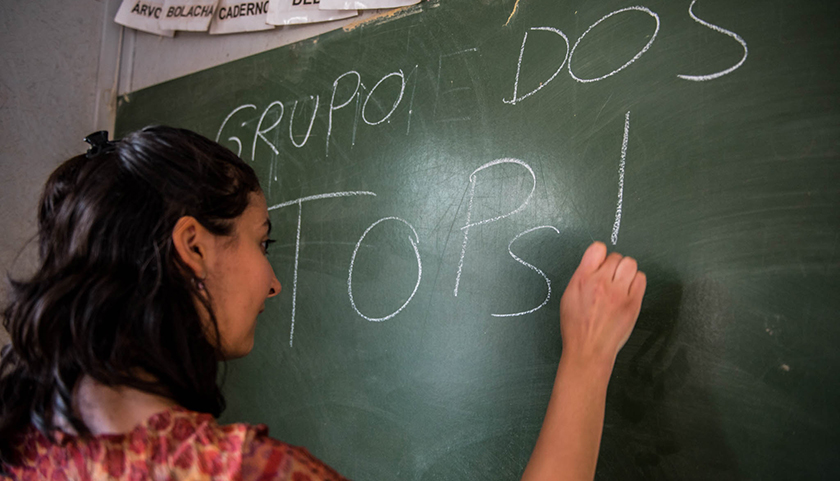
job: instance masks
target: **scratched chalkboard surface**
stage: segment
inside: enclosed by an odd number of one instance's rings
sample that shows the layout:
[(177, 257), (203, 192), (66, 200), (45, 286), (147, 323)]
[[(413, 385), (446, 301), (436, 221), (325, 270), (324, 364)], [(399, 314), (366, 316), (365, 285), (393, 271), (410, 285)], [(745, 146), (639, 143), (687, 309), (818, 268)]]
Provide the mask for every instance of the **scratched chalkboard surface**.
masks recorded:
[(585, 247), (595, 239), (638, 259), (650, 282), (638, 326), (618, 359), (609, 392), (598, 479), (838, 479), (840, 443), (840, 150), (838, 1), (646, 0), (637, 5), (618, 1), (483, 1), (425, 2), (375, 20), (125, 95), (118, 104), (118, 135), (155, 122), (194, 129), (240, 153), (259, 172), (279, 241), (269, 256), (284, 289), (261, 317), (253, 354), (230, 364), (224, 387), (229, 405), (221, 421), (266, 423), (275, 437), (305, 447), (349, 477), (361, 480), (510, 480), (521, 475), (539, 431), (561, 351), (558, 300)]

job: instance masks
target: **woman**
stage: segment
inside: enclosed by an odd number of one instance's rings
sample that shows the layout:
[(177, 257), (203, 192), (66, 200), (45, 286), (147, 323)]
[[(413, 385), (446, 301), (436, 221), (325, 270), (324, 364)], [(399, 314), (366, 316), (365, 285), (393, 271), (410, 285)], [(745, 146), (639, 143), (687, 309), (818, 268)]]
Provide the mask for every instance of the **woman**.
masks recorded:
[[(253, 347), (255, 322), (266, 301), (282, 289), (266, 257), (271, 227), (265, 199), (253, 170), (229, 150), (193, 132), (165, 127), (150, 127), (109, 143), (104, 131), (90, 136), (91, 150), (62, 164), (48, 179), (38, 210), (40, 267), (29, 281), (12, 281), (11, 298), (3, 318), (13, 343), (4, 348), (0, 369), (0, 459), (4, 473), (14, 479), (172, 479), (256, 479), (325, 480), (345, 479), (305, 451), (268, 437), (266, 427), (241, 424), (219, 426), (214, 420), (225, 407), (217, 381), (218, 361), (245, 356)], [(587, 250), (561, 301), (561, 331), (564, 348), (545, 423), (523, 479), (593, 479), (600, 439), (607, 383), (615, 357), (636, 323), (646, 280), (632, 259), (606, 253), (606, 246), (597, 242)]]

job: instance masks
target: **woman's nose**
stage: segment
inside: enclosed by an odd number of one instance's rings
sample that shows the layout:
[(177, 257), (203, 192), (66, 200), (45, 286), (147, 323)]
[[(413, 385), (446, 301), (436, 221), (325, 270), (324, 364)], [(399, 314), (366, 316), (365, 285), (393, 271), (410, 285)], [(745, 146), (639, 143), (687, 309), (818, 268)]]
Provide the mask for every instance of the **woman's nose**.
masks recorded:
[(281, 289), (282, 289), (281, 285), (279, 281), (274, 274), (273, 276), (272, 274), (272, 281), (271, 283), (269, 292), (268, 297), (273, 297), (280, 293)]

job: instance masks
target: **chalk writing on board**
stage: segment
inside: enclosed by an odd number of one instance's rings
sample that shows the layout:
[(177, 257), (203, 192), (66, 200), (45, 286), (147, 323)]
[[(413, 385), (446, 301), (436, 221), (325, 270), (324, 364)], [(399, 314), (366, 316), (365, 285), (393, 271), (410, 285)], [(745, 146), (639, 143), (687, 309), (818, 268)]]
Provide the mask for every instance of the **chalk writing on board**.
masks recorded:
[(621, 221), (623, 202), (623, 196), (625, 172), (625, 165), (628, 141), (629, 130), (630, 110), (625, 115), (624, 132), (621, 150), (621, 155), (619, 165), (619, 183), (617, 204), (614, 223), (611, 236), (611, 241), (613, 245), (617, 244), (619, 230)]
[[(397, 108), (403, 97), (406, 85), (406, 79), (401, 69), (396, 72), (389, 73), (382, 77), (374, 86), (368, 94), (363, 104), (361, 114), (363, 121), (369, 125), (377, 125), (389, 119), (389, 118)], [(394, 76), (398, 76), (400, 79), (400, 91), (390, 110), (384, 117), (377, 121), (371, 121), (366, 118), (366, 109), (369, 101), (376, 89), (387, 79)]]
[(302, 204), (309, 201), (354, 196), (376, 196), (376, 193), (365, 191), (344, 191), (313, 195), (273, 205), (268, 208), (269, 211), (297, 204), (298, 206), (298, 212), (295, 249), (295, 255), (293, 277), (292, 308), (289, 346), (293, 347), (296, 310), (296, 305), (300, 247), (300, 242), (302, 211)]
[[(237, 107), (230, 112), (226, 117), (222, 123), (216, 136), (215, 141), (218, 142), (220, 138), (222, 132), (225, 127), (230, 119), (238, 112), (244, 109), (249, 108), (257, 109), (256, 105), (250, 104), (246, 104)], [(242, 146), (241, 140), (237, 137), (233, 136), (227, 139), (227, 140), (236, 142), (238, 146), (237, 156), (241, 156)]]
[[(326, 139), (326, 149), (325, 156), (329, 156), (329, 147), (332, 130), (333, 120), (333, 112), (346, 106), (355, 98), (359, 91), (361, 84), (361, 75), (355, 71), (348, 71), (336, 78), (333, 84), (332, 94), (330, 103), (328, 121), (328, 125)], [(356, 85), (351, 96), (345, 101), (336, 107), (335, 101), (336, 91), (342, 78), (352, 75), (356, 76)]]
[[(579, 82), (586, 83), (599, 81), (609, 77), (624, 69), (640, 58), (650, 47), (654, 41), (660, 29), (660, 20), (657, 14), (645, 7), (637, 6), (631, 6), (611, 12), (594, 23), (578, 38), (571, 50), (569, 55), (568, 70), (572, 78)], [(656, 27), (650, 39), (644, 47), (630, 60), (620, 67), (602, 76), (591, 79), (583, 79), (576, 76), (572, 69), (572, 63), (575, 51), (583, 38), (597, 25), (614, 15), (632, 10), (636, 10), (646, 13), (654, 18), (656, 22)]]
[(461, 91), (469, 91), (472, 87), (462, 86), (444, 89), (441, 84), (443, 83), (443, 71), (444, 59), (448, 59), (469, 53), (479, 52), (477, 48), (469, 48), (460, 51), (438, 55), (438, 69), (437, 80), (435, 88), (435, 100), (433, 113), (433, 117), (436, 122), (468, 121), (472, 117), (464, 115), (440, 117), (438, 108), (441, 104), (441, 98), (448, 95)]
[[(266, 108), (261, 115), (255, 130), (255, 135), (253, 140), (251, 161), (255, 161), (256, 145), (258, 139), (262, 139), (271, 148), (275, 155), (279, 155), (279, 152), (275, 146), (263, 135), (269, 132), (279, 125), (283, 117), (285, 110), (283, 103), (279, 101), (272, 101)], [(264, 120), (269, 111), (276, 106), (280, 106), (280, 113), (275, 122), (270, 126), (264, 130), (260, 130)]]
[(693, 10), (696, 0), (692, 0), (689, 9), (689, 14), (694, 20), (702, 25), (731, 37), (742, 45), (744, 52), (743, 56), (739, 62), (732, 67), (716, 73), (705, 75), (696, 76), (686, 75), (677, 75), (677, 77), (687, 80), (694, 81), (706, 81), (715, 79), (728, 74), (739, 68), (747, 59), (748, 51), (747, 43), (737, 34), (705, 21), (699, 18), (694, 14)]
[[(408, 80), (413, 76), (415, 77), (408, 111), (408, 123), (406, 135), (410, 129), (411, 116), (413, 113), (414, 93), (416, 89), (416, 76), (417, 64), (407, 76), (401, 69), (385, 75), (368, 91), (361, 79), (361, 75), (356, 71), (348, 71), (337, 77), (333, 84), (327, 126), (327, 131), (325, 151), (325, 156), (329, 157), (329, 147), (332, 134), (333, 118), (334, 112), (345, 107), (356, 99), (356, 110), (354, 116), (351, 145), (355, 145), (356, 133), (360, 116), (364, 123), (373, 126), (378, 125), (386, 121), (390, 123), (390, 119), (403, 100)], [(367, 109), (368, 103), (379, 86), (390, 77), (400, 77), (400, 91), (390, 110), (380, 120), (372, 120), (368, 118)], [(340, 104), (336, 104), (336, 93), (343, 78), (348, 76), (355, 76), (356, 84), (351, 95)], [(365, 91), (364, 100), (362, 103), (362, 98)]]
[[(627, 68), (648, 51), (658, 35), (660, 28), (660, 16), (648, 8), (640, 6), (631, 6), (608, 13), (592, 24), (579, 36), (571, 47), (569, 38), (558, 28), (547, 26), (529, 27), (524, 34), (519, 53), (513, 87), (513, 94), (510, 99), (502, 98), (503, 103), (514, 105), (542, 90), (557, 78), (565, 66), (570, 76), (577, 82), (586, 83), (596, 82), (610, 77)], [(359, 117), (366, 124), (374, 126), (391, 121), (394, 114), (405, 97), (409, 80), (413, 81), (410, 90), (406, 134), (410, 133), (418, 76), (418, 66), (416, 63), (408, 75), (401, 69), (389, 73), (379, 79), (369, 91), (366, 87), (358, 70), (350, 70), (338, 76), (333, 82), (327, 121), (325, 157), (329, 156), (330, 144), (333, 133), (334, 117), (337, 111), (346, 107), (355, 101), (351, 146), (355, 146)], [(645, 13), (654, 19), (655, 27), (644, 47), (621, 66), (603, 75), (593, 78), (582, 78), (574, 73), (574, 56), (586, 36), (597, 26), (612, 16), (633, 11)], [(520, 93), (523, 62), (529, 37), (538, 31), (549, 32), (560, 37), (565, 45), (565, 52), (559, 65), (550, 77), (525, 94)], [(478, 48), (473, 47), (439, 55), (436, 83), (433, 118), (439, 122), (472, 120), (468, 114), (439, 116), (439, 106), (456, 104), (446, 97), (458, 92), (471, 90), (473, 86), (459, 86), (444, 88), (444, 73), (445, 61), (478, 52)], [(275, 156), (279, 155), (279, 138), (276, 134), (273, 142), (265, 135), (277, 128), (283, 120), (285, 105), (282, 101), (272, 101), (261, 113), (251, 140), (251, 160), (255, 160), (257, 144), (260, 139), (267, 144)], [(707, 81), (722, 77), (741, 67), (747, 59), (748, 49), (747, 42), (737, 34), (699, 18), (694, 12), (695, 0), (688, 7), (689, 16), (696, 22), (710, 29), (728, 36), (738, 42), (744, 50), (743, 56), (735, 65), (722, 71), (705, 75), (693, 75), (677, 74), (679, 78), (691, 81)], [(372, 96), (384, 82), (392, 77), (400, 77), (400, 90), (387, 113), (381, 119), (371, 119), (367, 109)], [(315, 103), (303, 141), (299, 143), (295, 140), (293, 124), (298, 100), (294, 101), (289, 122), (289, 136), (293, 145), (298, 148), (304, 147), (311, 135), (320, 106), (320, 95), (310, 96)], [(247, 109), (257, 109), (256, 105), (249, 103), (235, 108), (226, 116), (217, 133), (216, 142), (220, 140), (227, 125), (236, 114)], [(338, 99), (340, 86), (343, 92), (347, 77), (355, 77), (355, 85), (350, 96), (344, 99)], [(242, 156), (243, 140), (233, 134), (225, 139), (236, 144), (236, 154)], [(264, 125), (274, 109), (279, 110), (277, 118), (266, 127)], [(252, 117), (242, 122), (242, 127), (256, 119)]]
[(366, 90), (366, 86), (361, 82), (356, 96), (355, 111), (353, 121), (352, 133), (351, 146), (355, 146), (356, 141), (356, 137), (361, 108), (361, 101), (362, 95)]
[[(320, 95), (314, 95), (315, 104), (305, 136), (302, 142), (299, 144), (295, 141), (293, 131), (293, 126), (296, 108), (298, 104), (298, 100), (295, 100), (290, 117), (289, 128), (289, 134), (290, 140), (295, 147), (300, 148), (305, 145), (310, 135), (319, 106)], [(314, 98), (310, 95), (310, 99)]]
[(411, 71), (406, 78), (406, 80), (413, 78), (414, 80), (410, 97), (408, 111), (408, 115), (406, 131), (406, 135), (410, 133), (411, 119), (413, 112), (414, 100), (417, 82), (417, 69), (419, 65), (415, 64), (414, 68)]
[(524, 34), (518, 61), (516, 74), (514, 82), (513, 95), (510, 100), (503, 99), (503, 102), (513, 105), (522, 100), (534, 94), (549, 84), (562, 70), (569, 56), (569, 41), (567, 36), (561, 31), (555, 28), (549, 27), (533, 27), (529, 30), (541, 31), (550, 31), (562, 37), (566, 45), (566, 50), (563, 60), (557, 70), (553, 73), (549, 79), (543, 82), (535, 89), (524, 95), (517, 97), (518, 87), (522, 61), (528, 36), (528, 30)]
[[(648, 51), (658, 35), (660, 28), (660, 19), (658, 14), (645, 7), (639, 6), (631, 6), (614, 11), (602, 17), (587, 28), (576, 40), (570, 50), (568, 37), (559, 29), (547, 26), (539, 27), (530, 27), (524, 34), (520, 48), (513, 88), (513, 96), (509, 99), (503, 98), (502, 101), (507, 104), (514, 105), (535, 94), (544, 88), (556, 78), (565, 65), (571, 77), (577, 82), (586, 83), (596, 82), (612, 76), (628, 67)], [(646, 45), (629, 60), (621, 66), (605, 74), (595, 78), (582, 78), (575, 74), (573, 68), (574, 55), (583, 39), (595, 27), (612, 16), (631, 11), (639, 11), (650, 15), (655, 21), (655, 27)], [(566, 44), (566, 51), (558, 68), (548, 79), (541, 82), (537, 87), (525, 94), (519, 93), (523, 59), (525, 54), (529, 33), (535, 31), (547, 31), (552, 32), (562, 37)], [(692, 9), (697, 0), (693, 0), (689, 7), (689, 16), (702, 25), (731, 37), (741, 44), (744, 50), (744, 55), (738, 63), (727, 69), (716, 73), (698, 76), (684, 75), (677, 75), (682, 79), (694, 81), (703, 81), (712, 80), (732, 72), (741, 66), (745, 62), (748, 52), (747, 44), (740, 36), (733, 32), (714, 25), (699, 18), (694, 13)]]
[(513, 317), (526, 315), (535, 312), (545, 306), (549, 301), (551, 294), (551, 281), (542, 270), (516, 256), (512, 250), (513, 243), (521, 237), (537, 230), (544, 229), (550, 229), (559, 235), (559, 231), (556, 227), (545, 225), (528, 229), (516, 235), (508, 244), (508, 252), (513, 259), (525, 266), (533, 270), (545, 280), (547, 288), (547, 295), (543, 302), (538, 306), (526, 311), (507, 314), (490, 314), (495, 317)]
[[(471, 173), (469, 177), (470, 182), (468, 206), (465, 225), (460, 229), (464, 232), (461, 252), (457, 270), (454, 292), (454, 296), (457, 297), (463, 268), (468, 241), (469, 229), (472, 227), (500, 220), (522, 211), (527, 205), (534, 193), (536, 186), (536, 177), (532, 168), (527, 164), (519, 159), (507, 158), (502, 158), (491, 161), (481, 166)], [(487, 219), (476, 222), (471, 222), (473, 203), (477, 179), (476, 174), (483, 170), (501, 164), (516, 164), (522, 166), (528, 171), (532, 178), (532, 186), (531, 190), (526, 198), (519, 207), (510, 212)]]
[[(380, 219), (373, 223), (367, 228), (359, 239), (355, 247), (351, 258), (347, 284), (349, 299), (353, 308), (359, 316), (369, 321), (376, 322), (384, 321), (392, 318), (401, 312), (411, 301), (415, 295), (419, 287), (422, 276), (422, 266), (421, 257), (417, 246), (419, 242), (419, 237), (416, 231), (412, 225), (406, 221), (398, 217), (391, 216)], [(408, 239), (412, 246), (416, 257), (418, 270), (416, 283), (412, 292), (404, 303), (395, 311), (385, 316), (377, 318), (371, 317), (364, 314), (360, 311), (355, 302), (352, 285), (353, 273), (356, 256), (361, 245), (364, 239), (371, 230), (379, 224), (391, 220), (401, 222), (408, 226), (414, 235), (413, 240), (410, 235)]]
[[(216, 142), (224, 136), (228, 142), (236, 144), (237, 155), (243, 156), (243, 145), (251, 144), (250, 160), (254, 162), (259, 141), (266, 143), (274, 155), (269, 172), (269, 195), (272, 177), (276, 181), (277, 165), (285, 135), (279, 133), (287, 105), (291, 108), (288, 130), (289, 140), (298, 150), (306, 145), (319, 115), (326, 127), (325, 155), (328, 157), (337, 114), (345, 117), (353, 114), (351, 148), (356, 145), (357, 129), (392, 122), (403, 100), (407, 100), (406, 136), (411, 132), (412, 116), (421, 105), (414, 105), (418, 81), (426, 78), (420, 74), (419, 63), (405, 70), (391, 68), (368, 89), (361, 73), (351, 69), (337, 76), (333, 82), (328, 109), (320, 109), (320, 93), (285, 102), (273, 100), (263, 109), (252, 103), (237, 106), (226, 115), (217, 133)], [(631, 6), (608, 13), (590, 25), (573, 43), (561, 29), (550, 26), (535, 26), (525, 29), (520, 47), (511, 97), (501, 99), (504, 104), (515, 105), (543, 90), (565, 70), (577, 83), (590, 84), (614, 76), (641, 58), (651, 47), (660, 32), (660, 18), (658, 14), (643, 6)], [(348, 283), (348, 297), (355, 312), (367, 321), (380, 322), (393, 318), (405, 309), (418, 292), (422, 276), (422, 264), (419, 248), (419, 236), (411, 223), (399, 217), (384, 217), (369, 226), (358, 241), (349, 262)], [(414, 235), (407, 236), (416, 256), (418, 270), (416, 283), (411, 293), (398, 309), (386, 316), (376, 317), (363, 313), (353, 296), (353, 274), (358, 252), (367, 235), (385, 221), (405, 223)], [(495, 222), (519, 213), (529, 204), (536, 188), (536, 176), (529, 164), (517, 159), (505, 158), (488, 162), (472, 172), (469, 179), (466, 220), (461, 228), (463, 234), (453, 294), (458, 297), (472, 227)], [(595, 28), (612, 17), (622, 18), (639, 16), (632, 11), (640, 12), (653, 18), (656, 26), (648, 33), (646, 45), (618, 68), (594, 78), (583, 78), (575, 73), (575, 66), (583, 65), (581, 48), (585, 36), (592, 43), (595, 36), (603, 34), (607, 27)], [(531, 190), (518, 207), (510, 212), (475, 221), (474, 205), (479, 172), (500, 164), (516, 164), (526, 169), (532, 178)], [(479, 48), (462, 48), (458, 51), (437, 54), (437, 72), (428, 76), (429, 87), (434, 89), (434, 104), (430, 105), (434, 122), (471, 121), (470, 112), (452, 110), (477, 85), (474, 76), (470, 75), (470, 83), (458, 83), (457, 72), (470, 71), (459, 64), (459, 70), (450, 67), (459, 62), (467, 62)], [(565, 50), (562, 60), (557, 49), (556, 60), (561, 60), (551, 75), (528, 92), (520, 80), (529, 77), (523, 74), (525, 53), (530, 38), (529, 61), (534, 47), (534, 34), (538, 40), (545, 34), (559, 47), (565, 43)], [(375, 194), (367, 191), (348, 191), (315, 195), (273, 205), (269, 210), (298, 205), (289, 346), (293, 346), (297, 309), (297, 292), (301, 252), (302, 204), (312, 200)], [(735, 71), (745, 63), (748, 53), (747, 43), (737, 34), (699, 18), (693, 10), (697, 0), (691, 0), (687, 13), (698, 24), (732, 38), (740, 44), (744, 51), (740, 61), (725, 70), (705, 75), (676, 75), (682, 79), (692, 81), (706, 81), (716, 79)], [(630, 115), (628, 110), (625, 115), (623, 138), (618, 169), (618, 188), (615, 215), (610, 240), (616, 246), (625, 208), (623, 204)], [(559, 234), (558, 229), (547, 224), (520, 232), (508, 244), (507, 250), (512, 259), (543, 277), (547, 287), (546, 297), (539, 305), (531, 309), (514, 313), (492, 313), (493, 318), (522, 316), (536, 312), (547, 304), (551, 296), (551, 282), (544, 272), (516, 255), (514, 246), (522, 237), (542, 229), (550, 229)], [(232, 132), (247, 126), (247, 134), (225, 135), (227, 129)], [(302, 127), (293, 128), (297, 114), (299, 123), (308, 121), (304, 136)], [(397, 93), (390, 82), (400, 82)], [(307, 113), (297, 113), (299, 102)], [(367, 110), (373, 97), (374, 112)], [(342, 108), (353, 112), (338, 113)], [(314, 102), (311, 112), (307, 108)]]

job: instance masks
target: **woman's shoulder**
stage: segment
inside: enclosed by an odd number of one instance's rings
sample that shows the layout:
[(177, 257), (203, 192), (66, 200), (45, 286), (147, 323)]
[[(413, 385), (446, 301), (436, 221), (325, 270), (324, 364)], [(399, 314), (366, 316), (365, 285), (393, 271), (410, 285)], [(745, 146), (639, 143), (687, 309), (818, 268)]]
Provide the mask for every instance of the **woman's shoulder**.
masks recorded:
[(153, 415), (128, 433), (81, 437), (72, 436), (59, 432), (52, 441), (32, 427), (25, 433), (18, 448), (21, 454), (22, 465), (11, 468), (12, 479), (26, 479), (33, 476), (38, 479), (55, 479), (54, 475), (67, 479), (102, 478), (133, 479), (256, 479), (308, 481), (345, 480), (340, 475), (312, 455), (304, 448), (291, 445), (269, 437), (267, 426), (242, 423), (219, 425), (211, 415), (174, 407)]

